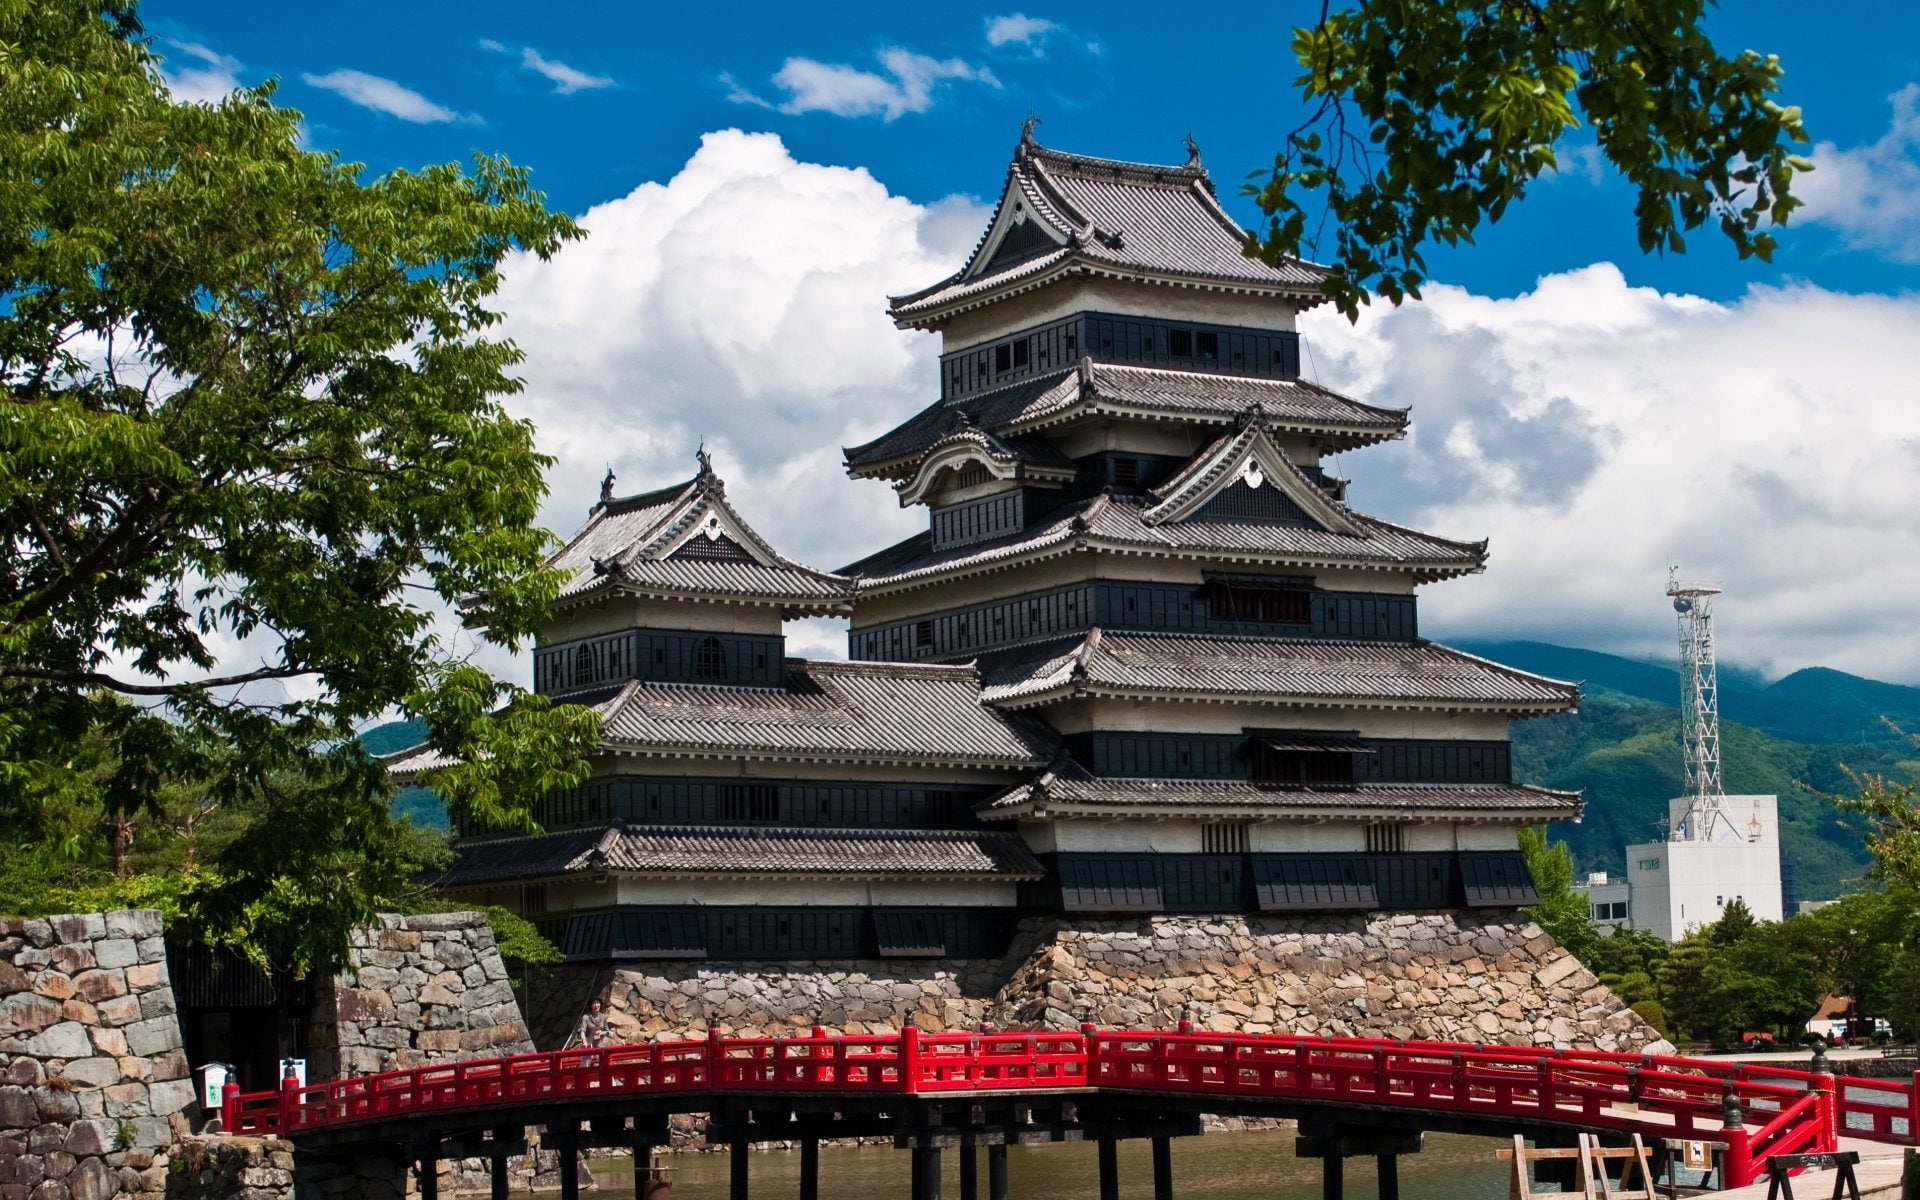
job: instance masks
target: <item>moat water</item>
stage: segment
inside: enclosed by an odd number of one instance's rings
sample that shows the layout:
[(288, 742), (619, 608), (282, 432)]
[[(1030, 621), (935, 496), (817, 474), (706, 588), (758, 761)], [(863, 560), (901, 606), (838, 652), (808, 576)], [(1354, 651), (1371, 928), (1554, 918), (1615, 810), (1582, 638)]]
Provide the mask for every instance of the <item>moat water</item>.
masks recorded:
[[(1322, 1194), (1320, 1163), (1295, 1157), (1292, 1129), (1215, 1133), (1172, 1141), (1174, 1195), (1181, 1200), (1317, 1200)], [(1428, 1134), (1423, 1152), (1400, 1159), (1401, 1195), (1412, 1200), (1499, 1200), (1507, 1195), (1507, 1165), (1494, 1157), (1503, 1144), (1497, 1139)], [(1096, 1148), (1091, 1142), (1012, 1147), (1007, 1156), (1012, 1200), (1092, 1200), (1097, 1194)], [(883, 1146), (822, 1148), (820, 1155), (820, 1195), (827, 1200), (902, 1200), (909, 1195), (909, 1153)], [(728, 1154), (675, 1154), (662, 1160), (672, 1167), (674, 1200), (712, 1200), (728, 1196)], [(751, 1154), (751, 1195), (757, 1200), (792, 1200), (798, 1195), (800, 1154), (796, 1151), (770, 1150)], [(1144, 1200), (1152, 1195), (1149, 1143), (1142, 1140), (1118, 1144), (1122, 1197)], [(1377, 1200), (1372, 1158), (1348, 1160), (1345, 1193), (1348, 1200)], [(593, 1169), (600, 1195), (631, 1196), (631, 1177), (619, 1161), (595, 1160)], [(959, 1198), (956, 1155), (948, 1153), (944, 1197)], [(980, 1187), (986, 1193), (985, 1150), (980, 1152)]]

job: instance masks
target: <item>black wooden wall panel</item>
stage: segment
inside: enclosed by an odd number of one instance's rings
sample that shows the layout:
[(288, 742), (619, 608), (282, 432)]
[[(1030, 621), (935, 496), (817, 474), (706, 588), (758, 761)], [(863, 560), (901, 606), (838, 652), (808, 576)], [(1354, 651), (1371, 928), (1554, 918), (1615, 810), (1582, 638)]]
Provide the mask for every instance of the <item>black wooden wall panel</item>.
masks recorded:
[(535, 654), (535, 689), (549, 695), (587, 687), (615, 685), (632, 680), (669, 683), (685, 682), (745, 686), (776, 686), (784, 677), (784, 637), (777, 635), (752, 635), (652, 629), (643, 629), (540, 647)]
[(714, 780), (620, 776), (601, 779), (556, 792), (534, 803), (535, 817), (545, 829), (552, 830), (607, 824), (616, 820), (638, 825), (677, 825), (775, 824), (804, 827), (882, 829), (961, 829), (978, 827), (971, 808), (995, 789), (974, 786), (930, 787), (921, 785), (853, 784), (768, 780)]
[(1070, 367), (1085, 355), (1104, 362), (1124, 362), (1217, 373), (1293, 379), (1299, 375), (1299, 334), (1292, 332), (1092, 313), (1083, 313), (1025, 330), (998, 341), (945, 355), (941, 361), (942, 398), (953, 399)]

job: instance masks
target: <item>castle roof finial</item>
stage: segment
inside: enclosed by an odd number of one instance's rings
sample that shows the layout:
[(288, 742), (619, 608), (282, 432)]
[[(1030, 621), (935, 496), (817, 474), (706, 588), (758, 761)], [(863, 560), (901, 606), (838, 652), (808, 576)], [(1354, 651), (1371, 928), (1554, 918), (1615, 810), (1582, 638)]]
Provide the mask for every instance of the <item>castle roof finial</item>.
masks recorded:
[(1035, 129), (1042, 121), (1032, 109), (1023, 124), (1020, 145), (1022, 151), (1031, 150), (1037, 146), (1034, 134)]
[(1200, 147), (1190, 130), (1183, 141), (1188, 154), (1187, 166), (1193, 168), (1202, 168), (1202, 157)]
[(601, 482), (599, 496), (599, 505), (604, 506), (611, 502), (613, 495), (613, 489), (616, 477), (609, 464), (606, 474)]
[(702, 477), (707, 477), (713, 474), (711, 455), (702, 440), (696, 452), (696, 457), (699, 469), (697, 474)]

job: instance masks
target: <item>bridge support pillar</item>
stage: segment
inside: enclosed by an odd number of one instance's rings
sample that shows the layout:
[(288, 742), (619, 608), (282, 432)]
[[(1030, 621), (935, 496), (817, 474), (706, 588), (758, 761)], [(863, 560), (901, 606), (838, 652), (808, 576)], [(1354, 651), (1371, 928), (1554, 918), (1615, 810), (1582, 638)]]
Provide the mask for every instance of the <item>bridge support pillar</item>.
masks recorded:
[(507, 1200), (509, 1192), (509, 1159), (505, 1154), (497, 1153), (489, 1157), (490, 1187), (490, 1200)]
[(958, 1149), (959, 1159), (959, 1178), (960, 1200), (979, 1200), (978, 1191), (978, 1159), (977, 1148), (969, 1136)]
[(987, 1146), (988, 1166), (988, 1188), (989, 1200), (1009, 1200), (1008, 1172), (1007, 1167), (1007, 1146), (1002, 1143), (994, 1143)]
[(912, 1200), (941, 1200), (943, 1178), (941, 1152), (937, 1146), (915, 1146), (912, 1150)]
[(1173, 1200), (1170, 1142), (1170, 1138), (1163, 1136), (1157, 1136), (1151, 1139), (1152, 1159), (1153, 1193), (1154, 1200)]
[(1417, 1153), (1422, 1147), (1423, 1135), (1417, 1131), (1366, 1130), (1347, 1127), (1328, 1127), (1297, 1137), (1295, 1149), (1297, 1157), (1322, 1159), (1323, 1165), (1323, 1200), (1342, 1200), (1344, 1193), (1344, 1162), (1347, 1158), (1370, 1156), (1376, 1159), (1379, 1200), (1399, 1200), (1397, 1159), (1400, 1154)]
[(1119, 1200), (1119, 1184), (1117, 1162), (1117, 1140), (1110, 1136), (1102, 1136), (1097, 1139), (1099, 1191), (1100, 1200)]
[(818, 1138), (812, 1135), (807, 1135), (800, 1140), (800, 1177), (799, 1200), (818, 1200), (819, 1149)]
[(438, 1200), (438, 1147), (435, 1141), (421, 1141), (416, 1152), (418, 1194), (421, 1200)]
[(749, 1159), (750, 1143), (742, 1130), (730, 1144), (729, 1200), (749, 1200)]

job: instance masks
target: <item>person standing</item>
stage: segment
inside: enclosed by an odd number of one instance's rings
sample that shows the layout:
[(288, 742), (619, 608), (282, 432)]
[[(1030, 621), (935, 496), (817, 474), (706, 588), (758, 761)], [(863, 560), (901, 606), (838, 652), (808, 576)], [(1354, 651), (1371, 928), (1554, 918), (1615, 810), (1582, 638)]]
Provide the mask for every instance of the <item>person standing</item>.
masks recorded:
[(589, 1010), (582, 1015), (579, 1031), (579, 1037), (583, 1046), (589, 1049), (598, 1049), (602, 1044), (606, 1035), (606, 1017), (602, 1009), (602, 1002), (596, 997), (590, 1003)]

